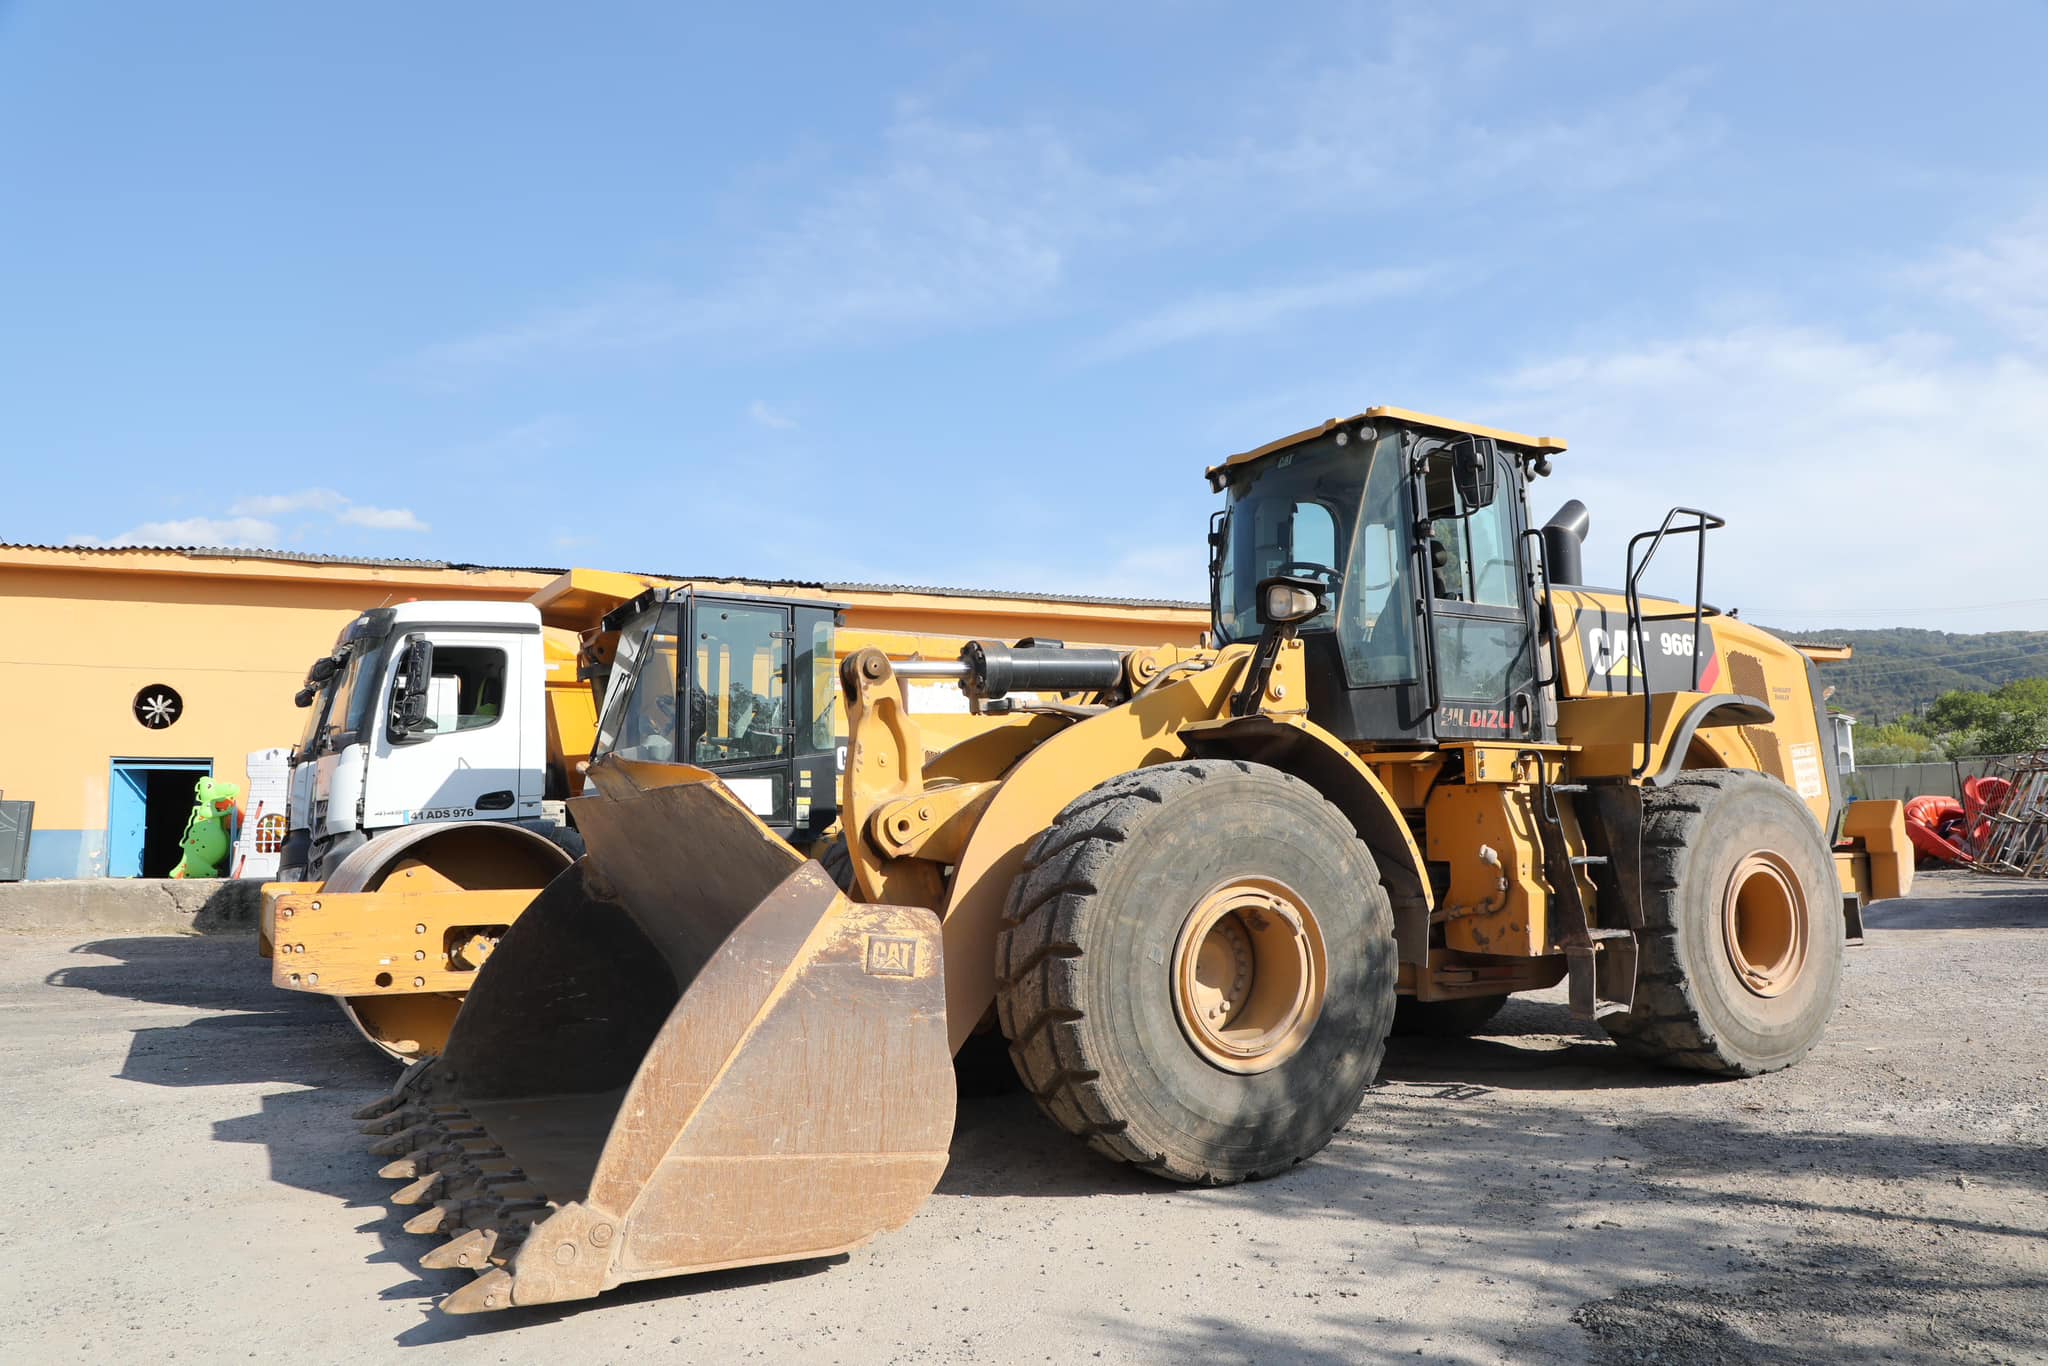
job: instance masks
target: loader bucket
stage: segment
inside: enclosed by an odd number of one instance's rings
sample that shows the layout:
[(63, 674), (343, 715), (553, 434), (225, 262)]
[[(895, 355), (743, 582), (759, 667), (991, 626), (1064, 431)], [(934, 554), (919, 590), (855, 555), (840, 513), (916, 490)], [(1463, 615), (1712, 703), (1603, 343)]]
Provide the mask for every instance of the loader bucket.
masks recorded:
[(387, 1176), (408, 1182), (393, 1199), (419, 1208), (407, 1229), (451, 1236), (421, 1263), (481, 1273), (440, 1302), (446, 1312), (466, 1313), (590, 1297), (625, 1281), (841, 1253), (905, 1222), (931, 1192), (946, 1164), (954, 1109), (937, 917), (923, 909), (853, 903), (701, 769), (605, 763), (592, 769), (601, 791), (574, 804), (589, 854), (536, 897), (480, 972), (441, 1057), (413, 1067), (388, 1098), (362, 1113)]

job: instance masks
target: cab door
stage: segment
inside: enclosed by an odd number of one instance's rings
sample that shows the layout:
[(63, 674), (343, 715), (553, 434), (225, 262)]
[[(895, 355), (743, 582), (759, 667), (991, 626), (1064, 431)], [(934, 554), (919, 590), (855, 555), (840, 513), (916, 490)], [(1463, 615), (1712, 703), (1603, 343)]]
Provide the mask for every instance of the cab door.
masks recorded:
[(1420, 515), (1417, 525), (1428, 596), (1426, 630), (1434, 730), (1438, 739), (1539, 740), (1546, 735), (1538, 698), (1536, 608), (1526, 561), (1525, 511), (1511, 455), (1492, 449), (1494, 497), (1485, 506), (1469, 506), (1454, 476), (1451, 441), (1422, 444), (1418, 452), (1415, 486)]
[[(363, 826), (372, 830), (433, 820), (509, 819), (540, 814), (520, 806), (522, 775), (521, 697), (539, 688), (519, 672), (523, 659), (521, 632), (434, 626), (401, 629), (401, 646), (391, 651), (386, 676), (374, 684), (381, 689), (370, 763), (366, 766)], [(405, 686), (406, 644), (418, 636), (432, 641), (431, 673), (426, 682), (425, 723), (415, 732), (395, 734), (391, 715), (396, 692)]]

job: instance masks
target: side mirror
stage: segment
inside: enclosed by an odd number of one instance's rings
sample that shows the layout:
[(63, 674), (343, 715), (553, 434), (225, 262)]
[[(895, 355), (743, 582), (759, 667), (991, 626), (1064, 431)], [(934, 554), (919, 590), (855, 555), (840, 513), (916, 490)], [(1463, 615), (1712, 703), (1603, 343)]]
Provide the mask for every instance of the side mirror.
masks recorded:
[(1468, 511), (1490, 507), (1496, 497), (1496, 444), (1490, 437), (1464, 436), (1451, 445), (1454, 481), (1461, 499)]
[(300, 690), (294, 697), (294, 705), (301, 709), (311, 707), (317, 696), (315, 688), (307, 687)]
[(394, 684), (388, 734), (394, 743), (423, 737), (416, 733), (433, 730), (437, 727), (427, 714), (433, 659), (433, 644), (423, 636), (414, 636), (407, 639), (400, 680)]
[(315, 685), (324, 684), (332, 678), (338, 669), (338, 661), (332, 657), (325, 657), (314, 662), (309, 670), (308, 681)]
[(1258, 620), (1262, 626), (1291, 626), (1312, 619), (1324, 610), (1327, 586), (1318, 580), (1282, 575), (1260, 581), (1256, 591)]

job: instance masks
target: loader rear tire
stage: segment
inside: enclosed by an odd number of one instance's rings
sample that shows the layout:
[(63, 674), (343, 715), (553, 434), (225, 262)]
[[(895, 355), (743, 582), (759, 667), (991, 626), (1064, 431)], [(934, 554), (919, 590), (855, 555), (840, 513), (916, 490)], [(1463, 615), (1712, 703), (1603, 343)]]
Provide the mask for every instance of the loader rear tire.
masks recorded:
[(1320, 1151), (1355, 1112), (1385, 1053), (1397, 972), (1390, 905), (1371, 854), (1343, 815), (1306, 783), (1269, 767), (1231, 760), (1194, 760), (1157, 765), (1113, 778), (1070, 804), (1033, 845), (1011, 893), (998, 947), (998, 1016), (1017, 1070), (1047, 1116), (1103, 1154), (1184, 1183), (1223, 1184), (1278, 1174)]
[(1497, 995), (1424, 1002), (1409, 995), (1397, 998), (1392, 1031), (1397, 1036), (1462, 1037), (1476, 1033), (1500, 1011), (1508, 1000), (1508, 995)]
[(1830, 849), (1805, 803), (1781, 781), (1759, 771), (1705, 770), (1682, 775), (1671, 787), (1645, 792), (1643, 828), (1643, 919), (1634, 1010), (1601, 1021), (1623, 1050), (1661, 1065), (1739, 1078), (1777, 1070), (1800, 1060), (1816, 1042), (1838, 1004), (1844, 931), (1841, 894)]

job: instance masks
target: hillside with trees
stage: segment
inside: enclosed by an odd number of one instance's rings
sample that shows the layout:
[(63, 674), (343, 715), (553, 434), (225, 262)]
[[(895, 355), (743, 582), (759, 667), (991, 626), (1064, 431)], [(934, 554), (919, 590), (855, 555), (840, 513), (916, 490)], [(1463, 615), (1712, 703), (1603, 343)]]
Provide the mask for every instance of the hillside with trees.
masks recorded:
[[(1859, 730), (1859, 758), (1865, 740), (1875, 729), (1920, 715), (1924, 723), (1931, 708), (1950, 694), (1996, 695), (2008, 685), (2048, 679), (2048, 631), (2018, 631), (1970, 634), (1908, 628), (1780, 631), (1786, 639), (1849, 644), (1855, 651), (1851, 661), (1821, 666), (1822, 681), (1835, 689), (1829, 706), (1855, 715), (1866, 729)], [(1955, 732), (1986, 724), (1985, 717), (1974, 713), (1966, 724), (1960, 711), (1951, 714)], [(2022, 694), (2007, 699), (2017, 706)], [(1971, 752), (2012, 752), (2003, 749)]]

